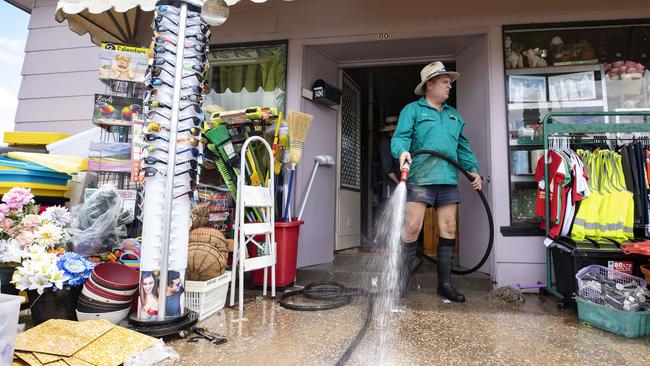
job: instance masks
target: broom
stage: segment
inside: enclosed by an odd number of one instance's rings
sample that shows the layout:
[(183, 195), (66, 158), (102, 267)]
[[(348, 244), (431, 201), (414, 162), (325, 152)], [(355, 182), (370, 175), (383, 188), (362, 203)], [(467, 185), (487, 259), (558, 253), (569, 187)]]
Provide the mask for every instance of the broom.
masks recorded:
[(286, 222), (290, 222), (289, 211), (293, 181), (295, 174), (295, 169), (297, 164), (301, 158), (304, 142), (314, 116), (307, 114), (291, 110), (287, 114), (287, 124), (289, 129), (290, 151), (291, 172), (287, 200), (285, 207), (284, 217)]

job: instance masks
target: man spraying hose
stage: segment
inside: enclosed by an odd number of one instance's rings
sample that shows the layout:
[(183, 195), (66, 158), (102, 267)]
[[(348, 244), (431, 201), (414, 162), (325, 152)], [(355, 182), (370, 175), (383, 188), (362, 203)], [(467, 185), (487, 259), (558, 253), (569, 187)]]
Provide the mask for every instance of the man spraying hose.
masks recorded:
[(465, 302), (465, 297), (453, 287), (450, 281), (452, 261), (456, 238), (456, 217), (460, 196), (457, 184), (458, 171), (454, 166), (443, 160), (427, 154), (418, 155), (411, 159), (411, 152), (419, 150), (433, 150), (458, 161), (461, 166), (471, 174), (474, 179), (471, 184), (474, 189), (481, 190), (481, 178), (478, 172), (478, 163), (467, 139), (462, 133), (465, 123), (458, 111), (446, 104), (453, 83), (461, 74), (447, 70), (442, 62), (436, 61), (424, 67), (421, 71), (421, 81), (415, 89), (415, 94), (423, 96), (417, 101), (410, 103), (402, 109), (395, 132), (391, 141), (391, 151), (393, 156), (399, 159), (400, 167), (408, 169), (407, 198), (404, 228), (402, 232), (403, 247), (400, 267), (399, 292), (400, 297), (404, 297), (409, 283), (416, 250), (416, 242), (422, 228), (427, 205), (436, 207), (440, 234), (437, 256), (438, 294), (454, 302)]

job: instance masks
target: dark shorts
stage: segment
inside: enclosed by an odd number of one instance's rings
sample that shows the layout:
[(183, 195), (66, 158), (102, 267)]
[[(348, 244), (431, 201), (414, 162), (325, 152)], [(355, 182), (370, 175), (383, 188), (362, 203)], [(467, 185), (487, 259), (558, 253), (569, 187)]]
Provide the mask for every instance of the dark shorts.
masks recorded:
[(457, 185), (430, 185), (420, 186), (409, 184), (407, 186), (407, 202), (422, 202), (434, 207), (438, 207), (453, 204), (457, 204), (461, 202), (460, 195)]

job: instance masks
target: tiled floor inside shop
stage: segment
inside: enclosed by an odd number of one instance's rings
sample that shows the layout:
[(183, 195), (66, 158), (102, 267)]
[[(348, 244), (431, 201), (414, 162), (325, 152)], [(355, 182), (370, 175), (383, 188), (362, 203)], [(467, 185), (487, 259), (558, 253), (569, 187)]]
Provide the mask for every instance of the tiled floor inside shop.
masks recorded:
[[(628, 339), (579, 323), (574, 309), (557, 310), (555, 298), (525, 295), (525, 304), (518, 306), (509, 305), (489, 296), (490, 280), (487, 276), (474, 274), (464, 278), (455, 277), (455, 284), (468, 297), (465, 304), (445, 304), (435, 293), (435, 266), (425, 263), (419, 270), (406, 297), (397, 309), (387, 315), (382, 336), (378, 314), (374, 318), (371, 327), (348, 363), (354, 365), (463, 365), (471, 364), (508, 365), (520, 364), (549, 365), (613, 364), (618, 365), (647, 365), (650, 337)], [(317, 312), (298, 312), (285, 309), (272, 300), (257, 300), (252, 295), (244, 308), (247, 321), (237, 321), (237, 309), (226, 308), (198, 324), (210, 330), (227, 336), (230, 341), (219, 346), (203, 341), (192, 343), (177, 338), (167, 341), (181, 356), (180, 362), (165, 361), (166, 365), (334, 365), (363, 324), (366, 312), (366, 300), (360, 300), (340, 309)], [(344, 253), (338, 255), (334, 263), (299, 270), (298, 280), (300, 285), (319, 279), (335, 279), (349, 286), (367, 286), (375, 274), (372, 269), (376, 256), (371, 254)]]

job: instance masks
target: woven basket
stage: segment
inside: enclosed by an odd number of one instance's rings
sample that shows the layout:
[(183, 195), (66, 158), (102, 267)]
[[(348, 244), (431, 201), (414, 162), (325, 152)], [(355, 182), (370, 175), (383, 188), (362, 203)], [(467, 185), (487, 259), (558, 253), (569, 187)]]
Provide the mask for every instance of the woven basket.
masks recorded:
[(188, 260), (186, 276), (186, 280), (197, 281), (204, 281), (221, 275), (225, 272), (228, 254), (228, 244), (222, 233), (218, 230), (210, 228), (198, 228), (189, 232), (188, 255)]

